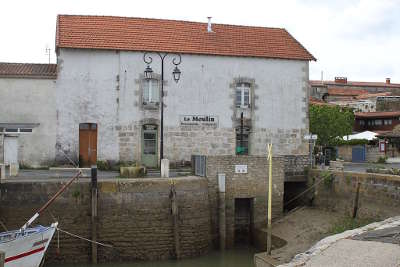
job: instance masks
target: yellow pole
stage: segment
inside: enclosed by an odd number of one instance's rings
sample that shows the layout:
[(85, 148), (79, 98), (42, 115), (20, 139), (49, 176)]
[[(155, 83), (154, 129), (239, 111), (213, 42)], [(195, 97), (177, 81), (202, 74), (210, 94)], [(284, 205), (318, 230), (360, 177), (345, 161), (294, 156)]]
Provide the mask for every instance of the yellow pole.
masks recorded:
[(268, 155), (269, 167), (268, 186), (268, 216), (267, 235), (267, 254), (271, 256), (271, 240), (272, 242), (271, 234), (272, 236), (271, 229), (272, 207), (272, 144), (268, 144)]

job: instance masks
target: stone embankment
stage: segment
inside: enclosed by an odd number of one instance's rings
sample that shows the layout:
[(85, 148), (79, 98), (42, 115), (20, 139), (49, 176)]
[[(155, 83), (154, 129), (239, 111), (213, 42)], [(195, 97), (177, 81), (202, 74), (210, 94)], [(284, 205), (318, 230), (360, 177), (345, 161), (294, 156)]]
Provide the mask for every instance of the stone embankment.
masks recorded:
[[(113, 248), (98, 246), (98, 258), (100, 262), (111, 261), (161, 259), (167, 259), (173, 257), (174, 251), (174, 239), (170, 197), (171, 185), (171, 179), (129, 179), (109, 181), (98, 181), (98, 217), (97, 226), (98, 232), (97, 241), (112, 245)], [(197, 177), (173, 178), (178, 204), (180, 234), (180, 257), (191, 257), (206, 253), (210, 248), (210, 213), (208, 197), (208, 184), (205, 178)], [(8, 229), (16, 229), (20, 227), (62, 186), (63, 182), (57, 181), (45, 182), (9, 182), (1, 184), (1, 195), (0, 218)], [(86, 238), (91, 238), (91, 196), (90, 181), (80, 181), (75, 183), (55, 201), (45, 214), (39, 218), (39, 223), (46, 226), (57, 219), (60, 228)], [(59, 237), (59, 253), (57, 253), (57, 233), (54, 238), (47, 254), (47, 262), (89, 262), (91, 257), (91, 247), (88, 242), (74, 238), (60, 232)]]

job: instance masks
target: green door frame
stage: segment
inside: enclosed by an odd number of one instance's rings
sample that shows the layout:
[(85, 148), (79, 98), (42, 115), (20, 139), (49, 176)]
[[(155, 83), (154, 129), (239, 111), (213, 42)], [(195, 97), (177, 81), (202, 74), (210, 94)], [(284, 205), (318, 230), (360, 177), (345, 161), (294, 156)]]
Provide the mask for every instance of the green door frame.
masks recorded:
[(142, 164), (146, 166), (147, 167), (157, 167), (158, 165), (158, 126), (154, 124), (146, 124), (142, 126), (141, 144), (142, 150), (141, 158)]

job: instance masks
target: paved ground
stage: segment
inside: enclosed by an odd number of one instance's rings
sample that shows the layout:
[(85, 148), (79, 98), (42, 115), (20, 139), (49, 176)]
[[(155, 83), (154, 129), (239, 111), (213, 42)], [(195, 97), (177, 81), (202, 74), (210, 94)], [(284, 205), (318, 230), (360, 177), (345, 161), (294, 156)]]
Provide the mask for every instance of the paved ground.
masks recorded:
[(400, 266), (400, 247), (399, 245), (368, 241), (359, 241), (347, 239), (342, 239), (309, 260), (304, 266), (311, 267), (319, 267), (323, 266), (336, 267), (348, 267), (352, 266), (373, 267), (379, 266), (392, 267), (396, 267)]
[(344, 163), (344, 171), (359, 172), (366, 172), (367, 168), (380, 167), (388, 169), (392, 168), (396, 168), (400, 169), (400, 163), (388, 163), (384, 164), (370, 163), (355, 163), (348, 162)]
[[(1, 182), (35, 182), (66, 180), (73, 177), (77, 172), (76, 168), (69, 170), (20, 170), (17, 176), (13, 177), (9, 177), (7, 172), (7, 178), (2, 180)], [(117, 179), (120, 175), (118, 171), (98, 171), (98, 180), (104, 180)], [(174, 170), (170, 170), (170, 177), (175, 177), (186, 176), (190, 174), (185, 171)], [(90, 170), (83, 170), (82, 178), (78, 178), (83, 181), (90, 180), (91, 172)], [(155, 178), (160, 177), (159, 171), (151, 171), (143, 178)], [(125, 177), (120, 179), (126, 179)]]
[(326, 237), (317, 243), (306, 252), (296, 255), (292, 261), (286, 264), (278, 266), (284, 267), (303, 266), (315, 267), (323, 266), (329, 267), (372, 266), (377, 266), (400, 267), (400, 248), (399, 244), (394, 244), (381, 242), (375, 241), (368, 241), (354, 240), (354, 238), (374, 232), (390, 232), (395, 235), (399, 235), (392, 229), (398, 229), (400, 225), (400, 216), (396, 216), (380, 222), (376, 222), (357, 229), (346, 231), (339, 234)]

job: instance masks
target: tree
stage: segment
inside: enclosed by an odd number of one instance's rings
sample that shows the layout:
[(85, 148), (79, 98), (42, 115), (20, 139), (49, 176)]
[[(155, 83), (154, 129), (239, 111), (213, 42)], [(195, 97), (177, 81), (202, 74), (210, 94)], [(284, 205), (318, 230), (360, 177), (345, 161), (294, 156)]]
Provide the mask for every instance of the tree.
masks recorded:
[(353, 129), (354, 121), (354, 115), (352, 109), (337, 106), (317, 105), (310, 105), (309, 110), (310, 128), (310, 132), (318, 135), (317, 144), (324, 146), (333, 146), (337, 144), (339, 138), (343, 136), (351, 134)]

